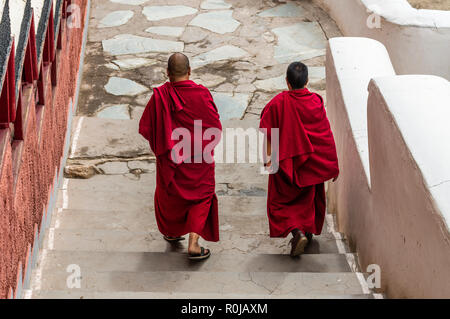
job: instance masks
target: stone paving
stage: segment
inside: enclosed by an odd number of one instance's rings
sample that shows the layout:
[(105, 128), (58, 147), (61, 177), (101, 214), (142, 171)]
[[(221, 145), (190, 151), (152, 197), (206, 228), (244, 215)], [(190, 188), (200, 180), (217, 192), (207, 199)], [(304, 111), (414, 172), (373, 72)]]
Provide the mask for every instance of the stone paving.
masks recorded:
[[(27, 295), (36, 298), (273, 298), (366, 298), (371, 296), (361, 281), (354, 259), (339, 234), (334, 232), (333, 219), (328, 215), (323, 235), (316, 237), (301, 259), (293, 259), (286, 255), (289, 250), (288, 239), (269, 239), (266, 206), (267, 176), (259, 174), (260, 164), (216, 164), (217, 193), (219, 197), (221, 241), (217, 243), (203, 243), (213, 251), (212, 257), (202, 265), (188, 262), (186, 256), (186, 243), (172, 247), (164, 241), (157, 230), (153, 206), (153, 194), (155, 186), (155, 159), (146, 142), (137, 132), (139, 119), (155, 87), (167, 81), (165, 70), (168, 57), (173, 51), (182, 51), (191, 58), (192, 79), (210, 89), (218, 107), (224, 127), (257, 127), (261, 110), (274, 95), (285, 89), (284, 75), (288, 64), (295, 59), (302, 59), (310, 68), (310, 88), (325, 96), (325, 49), (327, 39), (341, 34), (329, 16), (308, 1), (224, 0), (97, 0), (92, 2), (89, 34), (77, 117), (73, 122), (72, 147), (66, 169), (66, 180), (60, 191), (52, 223), (38, 267), (34, 272), (32, 288)], [(81, 289), (68, 289), (66, 267), (72, 263), (81, 268)]]

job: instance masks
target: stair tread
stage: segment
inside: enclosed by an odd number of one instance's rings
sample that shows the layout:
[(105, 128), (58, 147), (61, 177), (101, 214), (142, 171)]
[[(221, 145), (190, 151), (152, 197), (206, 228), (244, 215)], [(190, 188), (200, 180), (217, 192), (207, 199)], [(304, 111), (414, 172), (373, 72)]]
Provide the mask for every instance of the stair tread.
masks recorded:
[[(154, 210), (144, 211), (134, 211), (130, 210), (120, 211), (105, 211), (75, 210), (65, 209), (56, 213), (57, 215), (52, 220), (51, 226), (60, 229), (85, 229), (124, 230), (140, 232), (149, 232), (158, 230)], [(239, 234), (269, 235), (269, 225), (267, 215), (245, 215), (233, 213), (234, 214), (221, 214), (219, 217), (219, 226), (220, 232), (228, 232), (232, 231)], [(328, 231), (326, 220), (323, 227), (324, 234)]]
[[(60, 250), (87, 251), (107, 251), (140, 252), (155, 252), (178, 251), (185, 248), (187, 243), (182, 243), (181, 247), (172, 245), (163, 240), (162, 235), (158, 232), (136, 232), (128, 230), (75, 229), (58, 229), (53, 229), (53, 239), (51, 245), (45, 246), (51, 249)], [(289, 238), (271, 238), (265, 234), (238, 234), (233, 231), (221, 231), (219, 242), (204, 242), (201, 240), (201, 244), (211, 249), (213, 253), (232, 252), (240, 254), (257, 253), (280, 254), (288, 254), (290, 251)], [(322, 235), (314, 237), (312, 243), (306, 248), (305, 253), (339, 253), (334, 237), (329, 233), (323, 233)]]
[(75, 251), (47, 251), (45, 260), (42, 266), (42, 272), (52, 274), (61, 271), (65, 273), (67, 266), (73, 264), (79, 265), (84, 270), (94, 270), (99, 272), (114, 271), (131, 271), (135, 272), (164, 271), (200, 271), (223, 272), (230, 271), (243, 272), (352, 272), (344, 254), (305, 254), (298, 258), (292, 258), (288, 255), (272, 254), (230, 254), (225, 253), (217, 254), (213, 253), (206, 263), (198, 263), (188, 260), (186, 253), (162, 252), (97, 252)]
[(33, 291), (32, 298), (37, 299), (373, 299), (373, 294), (335, 294), (337, 295), (317, 294), (289, 295), (287, 294), (278, 295), (258, 294), (243, 294), (229, 293), (225, 294), (213, 293), (179, 293), (169, 292), (165, 293), (145, 292), (132, 292), (128, 291), (112, 292), (96, 292), (78, 289), (75, 289), (71, 291), (42, 291), (44, 290)]
[[(164, 271), (142, 272), (128, 272), (118, 271), (98, 272), (81, 269), (80, 289), (101, 292), (125, 291), (146, 292), (208, 293), (261, 294), (292, 295), (300, 295), (313, 294), (336, 295), (343, 294), (350, 295), (363, 293), (359, 282), (355, 273), (348, 272), (332, 273), (320, 273), (304, 272), (300, 273), (284, 272), (219, 272), (197, 271)], [(68, 272), (57, 272), (43, 278), (38, 290), (61, 290), (65, 291), (74, 289), (67, 287)]]

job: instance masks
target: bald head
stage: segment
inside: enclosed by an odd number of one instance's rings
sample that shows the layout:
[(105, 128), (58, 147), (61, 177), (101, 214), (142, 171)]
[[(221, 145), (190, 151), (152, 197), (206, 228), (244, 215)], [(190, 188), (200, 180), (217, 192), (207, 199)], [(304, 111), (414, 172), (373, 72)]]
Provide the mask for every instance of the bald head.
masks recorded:
[(170, 57), (168, 61), (168, 67), (167, 69), (168, 75), (171, 79), (172, 80), (176, 80), (185, 78), (189, 76), (190, 74), (190, 66), (188, 57), (182, 53), (175, 53), (170, 56)]

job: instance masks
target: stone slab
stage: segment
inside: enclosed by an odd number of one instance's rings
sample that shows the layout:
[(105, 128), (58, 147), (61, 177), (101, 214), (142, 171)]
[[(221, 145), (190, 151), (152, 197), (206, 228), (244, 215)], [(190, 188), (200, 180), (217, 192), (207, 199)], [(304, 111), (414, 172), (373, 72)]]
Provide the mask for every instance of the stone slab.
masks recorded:
[(124, 59), (120, 59), (114, 60), (112, 62), (116, 65), (122, 70), (129, 70), (146, 66), (156, 64), (157, 62), (156, 60), (144, 58), (128, 58)]
[(114, 3), (116, 3), (128, 5), (141, 5), (149, 1), (150, 0), (108, 0)]
[(110, 106), (104, 108), (96, 114), (96, 117), (108, 119), (114, 119), (125, 120), (130, 119), (129, 106), (128, 104), (122, 104), (118, 105), (114, 105)]
[(305, 14), (305, 10), (299, 6), (294, 3), (291, 2), (286, 4), (280, 5), (276, 7), (262, 11), (262, 12), (258, 13), (258, 16), (263, 17), (299, 17), (304, 15)]
[(107, 84), (105, 86), (105, 90), (109, 93), (117, 96), (126, 95), (131, 96), (135, 96), (143, 93), (149, 90), (148, 88), (142, 85), (131, 80), (125, 78), (115, 77), (110, 77)]
[(209, 10), (222, 9), (228, 9), (232, 7), (232, 5), (228, 3), (223, 0), (206, 0), (201, 3), (201, 9)]
[(305, 60), (320, 56), (325, 54), (327, 40), (320, 26), (317, 22), (301, 22), (289, 26), (279, 27), (272, 30), (272, 31), (278, 38), (278, 43), (275, 47), (275, 51), (274, 58), (281, 63), (289, 63), (298, 60)]
[[(276, 91), (287, 90), (286, 77), (285, 73), (281, 76), (264, 80), (258, 80), (253, 83), (259, 89), (268, 92), (272, 92)], [(309, 84), (313, 84), (324, 79), (325, 77), (325, 67), (308, 67), (309, 75)]]
[[(247, 273), (229, 272), (188, 272), (184, 271), (126, 272), (94, 272), (84, 271), (82, 274), (81, 289), (88, 289), (92, 291), (106, 292), (119, 291), (163, 292), (208, 293), (220, 293), (265, 294), (281, 295), (286, 294), (298, 294), (302, 295), (315, 294), (361, 294), (362, 292), (358, 279), (354, 273), (286, 273), (274, 272), (270, 273), (256, 272)], [(66, 283), (67, 271), (60, 274), (43, 277), (42, 290), (68, 290)]]
[(223, 10), (219, 11), (215, 11), (199, 14), (188, 24), (192, 26), (197, 26), (219, 34), (231, 33), (235, 31), (239, 26), (240, 22), (236, 20), (232, 17), (234, 11), (230, 10)]
[(136, 54), (140, 53), (157, 52), (181, 52), (184, 50), (184, 46), (183, 42), (155, 39), (144, 37), (128, 34), (121, 34), (109, 39), (102, 41), (103, 50), (108, 53), (113, 55)]
[(108, 14), (99, 22), (98, 28), (102, 28), (115, 27), (120, 26), (125, 24), (134, 16), (134, 12), (130, 10), (124, 10), (120, 11), (115, 11)]
[(225, 121), (234, 118), (241, 118), (248, 106), (250, 95), (243, 93), (235, 93), (211, 92), (215, 103), (218, 109), (220, 115), (221, 121)]
[(167, 19), (171, 19), (184, 16), (195, 14), (198, 10), (194, 8), (182, 5), (174, 5), (172, 6), (148, 6), (143, 9), (142, 13), (146, 16), (147, 20), (152, 21), (158, 21)]
[[(76, 229), (64, 228), (56, 228), (54, 231), (54, 242), (53, 246), (55, 250), (89, 251), (128, 252), (186, 252), (187, 247), (184, 242), (177, 245), (171, 245), (164, 240), (160, 232), (151, 231), (151, 229), (137, 231), (132, 228), (116, 229), (88, 229), (80, 228)], [(291, 248), (289, 242), (289, 238), (270, 238), (267, 233), (263, 235), (257, 234), (241, 234), (231, 231), (221, 231), (219, 242), (206, 242), (201, 239), (200, 244), (208, 247), (216, 254), (228, 253), (245, 255), (250, 253), (261, 254), (268, 254), (289, 255)], [(305, 254), (338, 253), (336, 242), (333, 236), (327, 232), (322, 235), (314, 238), (312, 244), (305, 249)], [(142, 211), (151, 213), (151, 206), (141, 208)]]
[(155, 34), (168, 36), (177, 37), (181, 36), (184, 31), (184, 27), (178, 27), (158, 26), (154, 26), (146, 29), (146, 33), (147, 32)]
[(214, 49), (210, 51), (200, 54), (196, 56), (192, 59), (191, 65), (194, 69), (207, 64), (219, 61), (227, 60), (231, 60), (238, 59), (243, 57), (248, 56), (248, 52), (238, 47), (231, 45), (226, 45)]
[(344, 272), (352, 272), (343, 254), (309, 254), (294, 259), (287, 255), (261, 254), (238, 255), (232, 254), (212, 254), (208, 262), (203, 264), (193, 263), (187, 259), (185, 253), (143, 252), (139, 253), (125, 252), (92, 252), (80, 251), (76, 252), (68, 251), (48, 251), (46, 260), (43, 266), (44, 275), (52, 273), (64, 273), (66, 265), (77, 264), (85, 271), (110, 272), (142, 272), (165, 271), (220, 272), (226, 272), (231, 270), (235, 272), (303, 272), (316, 273), (333, 272), (337, 273)]
[(114, 299), (118, 300), (129, 299), (186, 299), (243, 299), (373, 299), (373, 294), (352, 294), (329, 295), (323, 294), (309, 295), (279, 295), (257, 294), (242, 294), (232, 293), (228, 294), (212, 293), (205, 294), (188, 292), (189, 293), (182, 293), (172, 292), (166, 293), (144, 292), (132, 292), (128, 291), (118, 292), (99, 292), (77, 289), (76, 290), (66, 291), (41, 291), (43, 290), (33, 291), (32, 298), (35, 299)]
[(72, 158), (97, 158), (120, 157), (135, 157), (141, 155), (151, 155), (148, 143), (138, 132), (138, 126), (139, 120), (118, 120), (84, 117), (78, 141), (74, 150)]

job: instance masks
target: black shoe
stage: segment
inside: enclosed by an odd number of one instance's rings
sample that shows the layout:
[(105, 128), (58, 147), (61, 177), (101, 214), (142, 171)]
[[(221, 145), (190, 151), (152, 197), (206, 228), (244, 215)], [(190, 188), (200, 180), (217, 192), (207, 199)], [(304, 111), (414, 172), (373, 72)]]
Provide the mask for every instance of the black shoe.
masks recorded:
[(311, 242), (313, 237), (313, 234), (311, 233), (306, 232), (305, 235), (308, 240), (308, 242)]
[(291, 244), (292, 246), (290, 255), (292, 256), (290, 257), (295, 257), (301, 255), (304, 251), (305, 248), (308, 243), (308, 239), (307, 238), (303, 233), (301, 230), (297, 231), (295, 236), (291, 239)]

